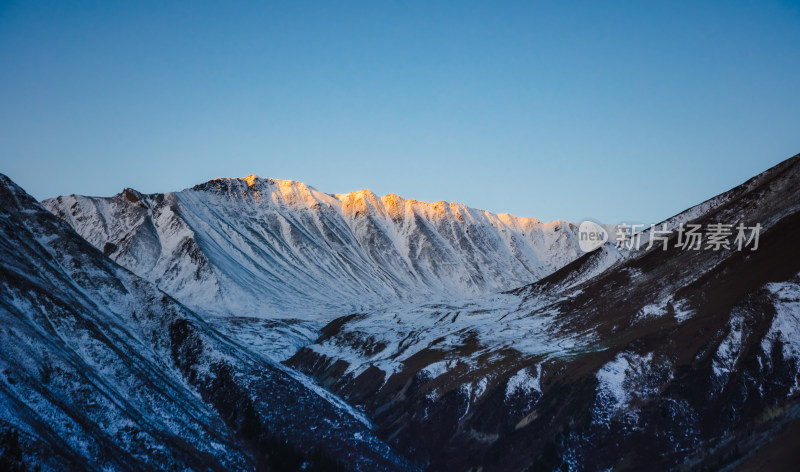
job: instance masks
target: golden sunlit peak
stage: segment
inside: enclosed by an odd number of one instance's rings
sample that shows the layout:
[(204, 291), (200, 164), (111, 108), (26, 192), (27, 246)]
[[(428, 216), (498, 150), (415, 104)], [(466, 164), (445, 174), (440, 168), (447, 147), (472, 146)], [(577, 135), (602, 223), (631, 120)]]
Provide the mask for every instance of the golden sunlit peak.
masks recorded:
[(252, 174), (243, 178), (243, 180), (247, 183), (250, 188), (254, 187), (255, 182), (258, 178), (258, 176)]
[(388, 194), (382, 197), (381, 200), (386, 204), (398, 205), (405, 201), (403, 198), (396, 194), (392, 193), (393, 194)]

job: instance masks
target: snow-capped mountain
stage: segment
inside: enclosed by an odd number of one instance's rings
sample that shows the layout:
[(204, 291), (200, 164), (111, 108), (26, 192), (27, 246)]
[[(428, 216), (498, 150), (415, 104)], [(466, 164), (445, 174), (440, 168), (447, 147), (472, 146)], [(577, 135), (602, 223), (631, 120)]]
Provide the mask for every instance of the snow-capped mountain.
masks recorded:
[(5, 470), (288, 470), (320, 470), (337, 463), (353, 470), (415, 470), (372, 433), (370, 420), (300, 374), (226, 338), (190, 310), (152, 285), (110, 260), (4, 176), (0, 175), (0, 412), (0, 469)]
[(338, 195), (325, 194), (300, 182), (249, 177), (238, 179), (216, 179), (180, 192), (146, 195), (128, 189), (110, 198), (67, 196), (43, 201), (44, 206), (71, 225), (82, 236), (118, 263), (195, 309), (218, 314), (248, 316), (297, 316), (309, 313), (314, 316), (378, 307), (390, 302), (427, 299), (445, 296), (469, 296), (506, 290), (535, 281), (579, 257), (575, 225), (563, 222), (542, 223), (535, 219), (494, 214), (453, 203), (427, 203), (391, 195), (378, 197), (368, 190)]
[[(316, 342), (301, 349), (288, 363), (315, 376), (319, 382), (366, 410), (383, 435), (429, 470), (688, 470), (756, 463), (764, 459), (749, 452), (786, 434), (783, 428), (800, 418), (800, 204), (800, 154), (725, 193), (666, 221), (666, 228), (677, 229), (681, 223), (762, 225), (758, 249), (689, 250), (676, 247), (677, 232), (671, 233), (668, 246), (621, 252), (609, 244), (576, 260), (539, 281), (504, 294), (370, 311), (342, 317), (325, 326)], [(733, 243), (735, 232), (725, 239)]]
[[(578, 249), (576, 225), (495, 215), (455, 204), (431, 204), (362, 192), (331, 196), (300, 183), (256, 178), (214, 180), (177, 193), (143, 195), (129, 189), (111, 198), (68, 196), (43, 202), (59, 221), (6, 180), (8, 206), (4, 200), (3, 301), (0, 312), (13, 326), (2, 342), (16, 348), (0, 355), (6, 377), (1, 406), (22, 404), (36, 388), (48, 392), (49, 401), (27, 411), (71, 410), (90, 417), (78, 423), (100, 437), (145, 465), (176, 446), (175, 465), (193, 468), (208, 457), (214, 467), (237, 469), (255, 464), (267, 430), (302, 448), (319, 447), (355, 470), (419, 469), (453, 471), (759, 469), (777, 452), (791, 450), (800, 426), (800, 244), (800, 154), (731, 190), (656, 225), (668, 234), (667, 245), (631, 250), (608, 244), (586, 255)], [(163, 441), (143, 448), (105, 425), (121, 416), (120, 408), (69, 396), (72, 390), (106, 393), (144, 411), (132, 421), (135, 433)], [(38, 423), (5, 406), (1, 418), (21, 435), (26, 454), (46, 454), (68, 428), (43, 437)], [(678, 248), (679, 232), (696, 223), (707, 230), (717, 224), (731, 224), (722, 250)], [(40, 379), (45, 351), (65, 365), (82, 359), (69, 387)], [(737, 250), (735, 226), (760, 227), (759, 248)], [(175, 380), (152, 395), (138, 373), (141, 368)], [(63, 454), (95, 465), (106, 449), (70, 449)], [(185, 428), (172, 426), (176, 407), (196, 411)], [(68, 318), (39, 302), (51, 298), (70, 309)], [(135, 277), (110, 259), (153, 283)], [(125, 356), (141, 351), (135, 363)], [(118, 376), (132, 379), (120, 387)]]

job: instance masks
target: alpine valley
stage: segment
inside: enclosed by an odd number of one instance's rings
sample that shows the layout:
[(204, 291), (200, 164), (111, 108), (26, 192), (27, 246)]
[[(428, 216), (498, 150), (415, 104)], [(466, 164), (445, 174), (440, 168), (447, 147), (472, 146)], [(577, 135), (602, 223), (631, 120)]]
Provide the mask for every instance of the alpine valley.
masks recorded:
[[(365, 191), (328, 195), (300, 182), (249, 177), (215, 179), (175, 193), (143, 194), (130, 188), (108, 198), (69, 195), (38, 202), (0, 174), (0, 470), (110, 470), (425, 471), (792, 470), (800, 456), (800, 242), (800, 158), (798, 154), (732, 189), (656, 225), (670, 237), (665, 243), (620, 250), (612, 241), (587, 254), (580, 249), (578, 222), (543, 222), (444, 202), (428, 203)], [(677, 245), (683, 226), (721, 223), (761, 228), (759, 239), (738, 250), (733, 230), (721, 250), (688, 250)]]

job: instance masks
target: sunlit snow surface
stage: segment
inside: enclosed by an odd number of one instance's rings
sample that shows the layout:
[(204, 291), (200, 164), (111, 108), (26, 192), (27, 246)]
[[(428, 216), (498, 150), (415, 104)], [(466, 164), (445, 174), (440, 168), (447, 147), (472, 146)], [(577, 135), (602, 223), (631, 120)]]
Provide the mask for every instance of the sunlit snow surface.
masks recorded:
[(401, 300), (414, 302), (445, 296), (460, 298), (512, 289), (541, 278), (580, 256), (574, 224), (563, 222), (542, 223), (535, 219), (494, 214), (455, 203), (410, 201), (391, 194), (380, 198), (366, 190), (331, 196), (299, 182), (250, 177), (242, 179), (218, 179), (175, 193), (145, 195), (129, 190), (110, 198), (67, 196), (42, 202), (49, 210), (69, 223), (78, 233), (123, 266), (149, 280), (193, 309), (222, 315), (315, 319), (377, 308)]

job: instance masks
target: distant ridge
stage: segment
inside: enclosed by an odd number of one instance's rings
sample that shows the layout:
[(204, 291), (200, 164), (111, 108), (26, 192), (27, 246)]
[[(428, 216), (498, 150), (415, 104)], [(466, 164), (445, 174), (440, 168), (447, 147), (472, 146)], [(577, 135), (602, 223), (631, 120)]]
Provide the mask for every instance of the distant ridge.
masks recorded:
[(42, 204), (111, 258), (195, 308), (217, 313), (254, 315), (330, 311), (345, 312), (395, 301), (468, 296), (511, 289), (537, 280), (579, 257), (575, 224), (559, 221), (543, 223), (536, 219), (495, 214), (456, 203), (428, 203), (392, 195), (378, 197), (369, 190), (331, 195), (298, 181), (261, 178), (252, 175), (242, 178), (216, 178), (180, 192), (144, 195), (130, 189), (108, 198), (71, 195), (47, 200)]

